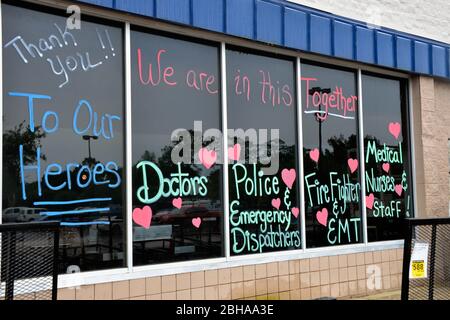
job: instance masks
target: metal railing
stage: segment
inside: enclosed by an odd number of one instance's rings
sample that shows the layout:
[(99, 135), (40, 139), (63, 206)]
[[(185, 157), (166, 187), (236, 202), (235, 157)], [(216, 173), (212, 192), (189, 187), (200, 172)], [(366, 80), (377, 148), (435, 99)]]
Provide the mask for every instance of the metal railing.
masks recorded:
[(406, 223), (403, 265), (402, 284), (402, 300), (450, 300), (450, 218), (431, 218), (429, 219), (407, 219)]
[(31, 223), (5, 224), (0, 225), (0, 300), (57, 300), (58, 261), (59, 233), (59, 222), (33, 222)]

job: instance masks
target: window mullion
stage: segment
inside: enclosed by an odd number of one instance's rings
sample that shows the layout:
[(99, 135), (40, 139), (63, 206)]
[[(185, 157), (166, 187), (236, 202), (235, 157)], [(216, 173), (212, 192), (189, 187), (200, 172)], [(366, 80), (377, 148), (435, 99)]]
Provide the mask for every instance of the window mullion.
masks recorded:
[(133, 188), (132, 185), (132, 120), (131, 105), (132, 101), (131, 94), (131, 61), (130, 24), (128, 21), (125, 25), (125, 91), (126, 98), (125, 115), (126, 137), (126, 186), (126, 225), (127, 229), (126, 236), (126, 259), (129, 272), (132, 272), (133, 268), (133, 235), (132, 206), (133, 197), (132, 193)]
[(363, 119), (363, 109), (362, 86), (362, 74), (361, 69), (358, 69), (357, 79), (358, 91), (358, 116), (359, 150), (359, 161), (360, 169), (361, 201), (360, 200), (361, 206), (362, 229), (363, 241), (366, 245), (368, 243), (367, 226), (367, 220), (366, 199), (366, 195), (365, 168), (365, 153), (364, 142)]
[(414, 113), (413, 98), (412, 94), (413, 90), (411, 81), (412, 80), (408, 79), (408, 91), (407, 104), (408, 106), (407, 119), (409, 122), (409, 142), (410, 148), (409, 152), (411, 164), (411, 169), (410, 170), (412, 185), (413, 209), (412, 211), (413, 213), (412, 218), (417, 216), (417, 186), (416, 171), (415, 150), (415, 146), (414, 123)]
[(297, 102), (297, 127), (298, 137), (297, 135), (298, 143), (297, 142), (298, 147), (297, 151), (299, 162), (299, 174), (298, 174), (300, 190), (299, 189), (300, 199), (300, 214), (302, 249), (305, 250), (306, 248), (306, 217), (305, 212), (306, 204), (305, 206), (304, 187), (304, 180), (303, 147), (303, 138), (302, 115), (302, 103), (301, 80), (301, 61), (299, 56), (296, 61), (296, 86), (297, 96), (296, 94)]
[[(2, 73), (2, 75), (0, 78), (0, 115), (2, 115), (2, 119), (0, 122), (0, 131), (3, 135), (3, 49), (1, 49), (0, 52), (0, 69)], [(2, 173), (3, 171), (3, 152), (4, 154), (3, 145), (3, 139), (0, 139), (0, 169)], [(2, 7), (1, 0), (0, 1), (0, 43), (3, 43), (2, 18)], [(0, 183), (0, 194), (3, 198), (3, 179)], [(2, 205), (0, 212), (0, 224), (2, 223), (2, 219), (3, 207)], [(1, 243), (1, 238), (0, 240), (0, 245)]]
[(224, 245), (225, 255), (227, 259), (230, 257), (230, 243), (229, 220), (229, 203), (228, 172), (228, 135), (227, 112), (227, 86), (226, 63), (226, 46), (224, 42), (222, 42), (220, 48), (220, 53), (221, 57), (220, 61), (221, 83), (221, 92), (222, 90), (221, 99), (222, 121), (223, 145), (223, 190), (224, 188), (223, 197), (223, 207), (224, 211), (223, 215), (224, 227)]

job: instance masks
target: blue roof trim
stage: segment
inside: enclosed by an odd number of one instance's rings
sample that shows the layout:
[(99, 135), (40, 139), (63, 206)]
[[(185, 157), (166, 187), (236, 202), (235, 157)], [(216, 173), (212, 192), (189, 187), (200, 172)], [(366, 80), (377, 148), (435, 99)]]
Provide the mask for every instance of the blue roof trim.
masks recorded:
[(327, 18), (313, 14), (310, 14), (310, 51), (326, 55), (332, 55), (332, 37), (331, 20)]
[(178, 23), (192, 24), (191, 19), (191, 5), (190, 0), (149, 0), (155, 2), (156, 11), (155, 13), (155, 17), (160, 19), (167, 20)]
[[(260, 0), (256, 0), (256, 39), (260, 41), (277, 44), (283, 42), (283, 30), (282, 11), (282, 7), (277, 4), (275, 4), (265, 1)], [(270, 24), (265, 22), (270, 21)]]
[(319, 10), (281, 0), (78, 0), (82, 2), (169, 21), (268, 43), (294, 49), (313, 52), (329, 56), (362, 62), (405, 71), (450, 79), (450, 45), (429, 39), (386, 28), (373, 29), (363, 22), (330, 14)]
[(116, 0), (115, 4), (115, 8), (119, 10), (137, 14), (149, 16), (153, 16), (154, 14), (154, 1), (131, 0)]
[(254, 0), (229, 0), (225, 1), (226, 7), (226, 33), (237, 36), (248, 38), (252, 38), (254, 34)]
[(207, 29), (215, 31), (222, 32), (225, 30), (224, 23), (224, 0), (192, 0), (192, 7), (193, 25), (196, 27)]
[(354, 51), (354, 34), (352, 25), (343, 21), (335, 20), (334, 23), (334, 56), (351, 60), (354, 59), (355, 54)]

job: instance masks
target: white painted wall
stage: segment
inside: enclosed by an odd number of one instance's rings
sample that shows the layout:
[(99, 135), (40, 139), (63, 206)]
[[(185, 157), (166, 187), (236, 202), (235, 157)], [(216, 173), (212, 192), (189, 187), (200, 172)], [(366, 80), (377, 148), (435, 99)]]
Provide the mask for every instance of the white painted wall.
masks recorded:
[(450, 43), (450, 0), (288, 0), (288, 1), (300, 4), (342, 16), (401, 31), (448, 43)]

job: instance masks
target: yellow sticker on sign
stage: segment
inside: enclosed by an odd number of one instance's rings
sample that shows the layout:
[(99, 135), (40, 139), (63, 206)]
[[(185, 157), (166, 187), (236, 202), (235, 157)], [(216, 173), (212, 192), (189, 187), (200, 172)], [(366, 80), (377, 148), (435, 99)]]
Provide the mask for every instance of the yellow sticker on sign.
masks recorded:
[(424, 264), (425, 264), (423, 260), (418, 261), (416, 260), (417, 261), (412, 261), (412, 278), (424, 278), (425, 276), (425, 271)]
[(409, 277), (411, 279), (416, 279), (427, 278), (428, 259), (428, 255), (429, 247), (428, 243), (416, 242), (414, 245), (411, 256), (410, 264)]

